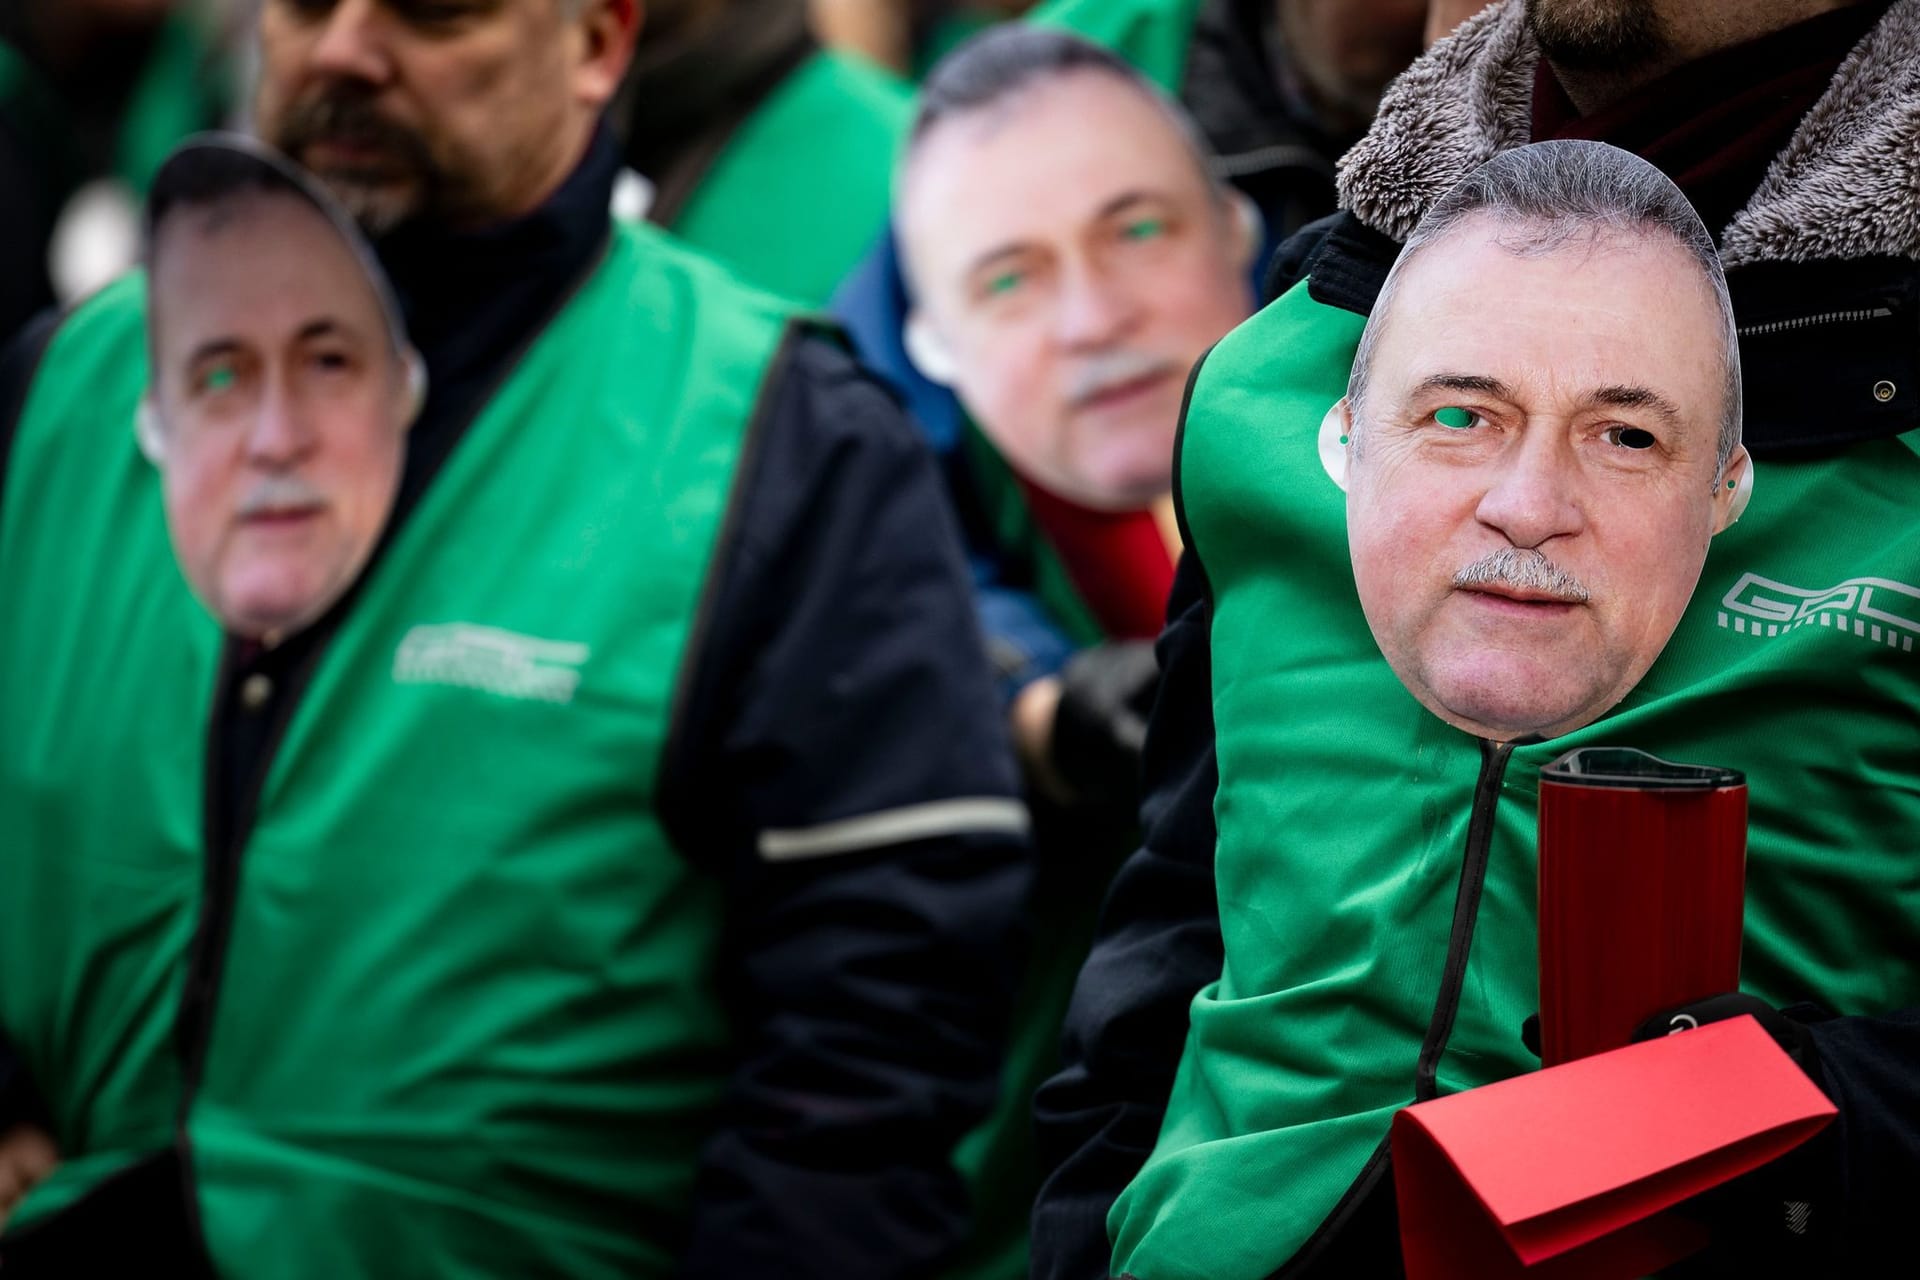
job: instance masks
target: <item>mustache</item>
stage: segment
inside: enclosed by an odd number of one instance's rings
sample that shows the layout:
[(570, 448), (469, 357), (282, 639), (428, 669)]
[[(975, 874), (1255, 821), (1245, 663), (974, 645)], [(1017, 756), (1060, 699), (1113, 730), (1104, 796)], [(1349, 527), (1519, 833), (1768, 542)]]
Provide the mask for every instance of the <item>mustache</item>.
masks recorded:
[(310, 144), (328, 140), (342, 140), (392, 153), (409, 166), (421, 171), (431, 168), (431, 158), (424, 140), (414, 131), (388, 118), (375, 106), (370, 92), (350, 84), (336, 84), (291, 105), (280, 121), (275, 141), (282, 151), (296, 156)]
[(1120, 386), (1152, 376), (1175, 371), (1175, 362), (1159, 356), (1137, 351), (1115, 350), (1088, 357), (1076, 367), (1068, 385), (1068, 402), (1076, 407)]
[(1491, 553), (1464, 567), (1455, 574), (1452, 584), (1457, 588), (1502, 585), (1518, 590), (1542, 594), (1567, 603), (1586, 604), (1591, 594), (1575, 576), (1553, 563), (1545, 554), (1537, 550), (1507, 547)]
[(254, 483), (246, 492), (236, 510), (237, 517), (242, 519), (278, 511), (303, 509), (327, 506), (326, 495), (309, 482), (294, 476), (267, 476)]

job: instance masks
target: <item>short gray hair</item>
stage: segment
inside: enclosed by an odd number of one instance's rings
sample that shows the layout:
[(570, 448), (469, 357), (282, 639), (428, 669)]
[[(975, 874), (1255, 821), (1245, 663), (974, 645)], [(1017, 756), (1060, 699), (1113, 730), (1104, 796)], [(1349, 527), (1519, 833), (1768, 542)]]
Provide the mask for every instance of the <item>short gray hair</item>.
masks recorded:
[(1205, 136), (1185, 108), (1130, 64), (1109, 49), (1067, 31), (1021, 22), (1000, 24), (961, 43), (937, 63), (921, 85), (918, 108), (911, 125), (898, 171), (903, 185), (912, 160), (929, 133), (946, 120), (988, 111), (1038, 86), (1076, 74), (1100, 74), (1120, 82), (1156, 105), (1186, 142), (1198, 169), (1219, 196), (1225, 192), (1212, 168), (1212, 153)]
[(1681, 247), (1698, 267), (1715, 300), (1721, 320), (1725, 386), (1715, 483), (1741, 438), (1743, 399), (1736, 324), (1719, 254), (1696, 211), (1676, 185), (1648, 161), (1608, 144), (1584, 140), (1553, 140), (1528, 145), (1498, 154), (1445, 193), (1419, 222), (1401, 250), (1375, 302), (1355, 356), (1347, 393), (1357, 427), (1378, 341), (1400, 279), (1418, 253), (1441, 240), (1474, 215), (1491, 216), (1502, 225), (1501, 247), (1519, 256), (1546, 255), (1578, 240), (1609, 236), (1664, 235)]

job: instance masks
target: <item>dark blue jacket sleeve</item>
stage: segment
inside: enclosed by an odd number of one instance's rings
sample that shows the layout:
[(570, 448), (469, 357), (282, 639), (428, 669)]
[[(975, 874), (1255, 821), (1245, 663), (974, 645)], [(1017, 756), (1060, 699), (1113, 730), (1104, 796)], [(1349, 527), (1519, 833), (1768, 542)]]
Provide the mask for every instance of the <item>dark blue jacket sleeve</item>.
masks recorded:
[(1180, 564), (1157, 654), (1163, 675), (1144, 747), (1143, 845), (1118, 871), (1093, 945), (1075, 989), (1063, 1036), (1063, 1067), (1036, 1095), (1036, 1126), (1045, 1179), (1032, 1218), (1032, 1276), (1052, 1280), (1094, 1280), (1107, 1275), (1110, 1256), (1105, 1217), (1114, 1201), (1143, 1164), (1157, 1139), (1187, 1034), (1189, 1006), (1197, 991), (1220, 976), (1223, 958), (1214, 876), (1215, 825), (1212, 809), (1218, 782), (1211, 708), (1210, 601), (1203, 570), (1190, 554)]
[(1015, 767), (971, 604), (965, 567), (928, 450), (895, 402), (832, 343), (811, 337), (789, 348), (748, 449), (664, 766), (661, 812), (679, 848), (724, 879), (730, 904), (727, 999), (741, 1043), (724, 1128), (704, 1153), (683, 1273), (692, 1276), (924, 1277), (966, 1232), (964, 1191), (948, 1160), (957, 1139), (985, 1114), (994, 1099), (1017, 950), (1014, 935), (1031, 873)]

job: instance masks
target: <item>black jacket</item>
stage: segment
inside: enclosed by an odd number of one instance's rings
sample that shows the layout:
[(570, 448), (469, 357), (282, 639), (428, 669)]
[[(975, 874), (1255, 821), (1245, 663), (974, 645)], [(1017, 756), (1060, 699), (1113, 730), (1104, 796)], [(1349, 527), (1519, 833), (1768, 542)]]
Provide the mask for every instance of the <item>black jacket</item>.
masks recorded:
[[(773, 862), (759, 855), (760, 838), (962, 796), (1016, 801), (1017, 780), (935, 468), (915, 428), (830, 336), (796, 338), (779, 359), (747, 443), (679, 689), (658, 785), (663, 823), (678, 849), (725, 884), (728, 906), (723, 992), (740, 1034), (726, 1121), (705, 1150), (682, 1262), (687, 1276), (920, 1276), (964, 1235), (967, 1206), (948, 1157), (955, 1140), (987, 1111), (994, 1094), (1012, 965), (1010, 938), (1030, 877), (1024, 837), (990, 824), (829, 856)], [(380, 247), (430, 372), (431, 398), (415, 427), (392, 529), (402, 524), (506, 370), (601, 256), (618, 157), (604, 134), (579, 169), (540, 211), (498, 230), (452, 237), (402, 233)], [(213, 884), (234, 871), (252, 793), (331, 628), (322, 624), (252, 661), (229, 646), (208, 750), (222, 796), (208, 825)], [(119, 1258), (91, 1251), (130, 1240), (150, 1268), (155, 1241), (180, 1240), (177, 1166), (164, 1155), (135, 1194), (100, 1197), (108, 1208), (63, 1232), (69, 1252), (43, 1259), (58, 1274), (102, 1273)], [(0, 362), (0, 469), (35, 357), (54, 325), (38, 324)], [(0, 1056), (0, 1124), (34, 1110), (31, 1089)], [(191, 996), (182, 1012), (182, 1052), (192, 1055), (211, 1008)], [(272, 679), (275, 696), (250, 711), (233, 692), (256, 672)]]

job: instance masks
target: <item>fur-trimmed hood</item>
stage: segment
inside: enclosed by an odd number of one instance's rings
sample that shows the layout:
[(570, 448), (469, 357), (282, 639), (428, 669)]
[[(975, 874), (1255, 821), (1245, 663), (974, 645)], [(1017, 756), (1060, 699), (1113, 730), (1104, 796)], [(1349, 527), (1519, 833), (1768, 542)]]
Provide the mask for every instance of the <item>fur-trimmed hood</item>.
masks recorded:
[[(1829, 87), (1773, 162), (1750, 202), (1723, 231), (1722, 258), (1729, 268), (1767, 261), (1845, 260), (1883, 255), (1920, 259), (1920, 0), (1898, 0), (1842, 63)], [(1340, 204), (1365, 224), (1401, 241), (1444, 191), (1494, 154), (1529, 142), (1532, 86), (1539, 53), (1524, 19), (1522, 0), (1505, 0), (1464, 23), (1454, 35), (1436, 44), (1389, 87), (1371, 131), (1339, 161)]]

